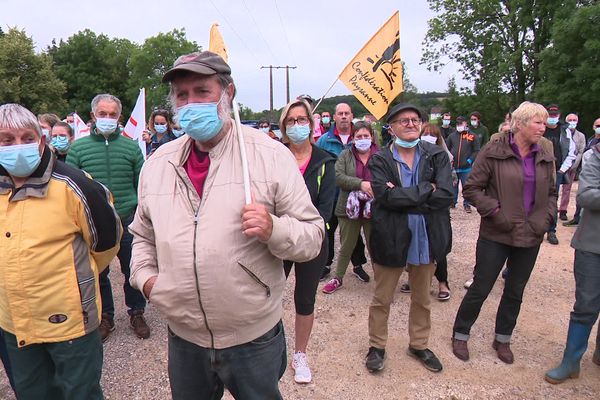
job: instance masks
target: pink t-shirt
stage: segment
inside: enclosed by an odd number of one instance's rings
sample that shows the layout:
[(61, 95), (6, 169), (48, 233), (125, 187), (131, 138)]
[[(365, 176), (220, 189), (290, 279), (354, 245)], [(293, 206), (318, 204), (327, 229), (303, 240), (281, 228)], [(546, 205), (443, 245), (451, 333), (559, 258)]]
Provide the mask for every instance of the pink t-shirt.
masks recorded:
[(184, 166), (185, 169), (200, 198), (202, 198), (204, 184), (207, 177), (210, 164), (210, 159), (208, 153), (197, 150), (195, 146), (192, 143), (192, 150)]
[(312, 158), (312, 155), (310, 156), (304, 164), (299, 167), (301, 173), (303, 176)]

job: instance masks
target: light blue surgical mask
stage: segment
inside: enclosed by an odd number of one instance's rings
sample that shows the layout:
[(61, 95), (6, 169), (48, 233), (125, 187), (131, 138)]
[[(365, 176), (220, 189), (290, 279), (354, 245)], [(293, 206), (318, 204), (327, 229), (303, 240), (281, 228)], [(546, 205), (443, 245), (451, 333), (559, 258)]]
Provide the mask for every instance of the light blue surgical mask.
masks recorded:
[(95, 121), (96, 128), (98, 132), (104, 135), (108, 135), (116, 131), (118, 125), (116, 119), (108, 118), (96, 118), (96, 123)]
[(451, 123), (450, 119), (443, 119), (442, 122), (442, 126), (445, 127), (449, 127), (450, 125), (450, 121)]
[(568, 122), (568, 128), (572, 130), (575, 130), (577, 126), (577, 122)]
[(322, 123), (325, 124), (329, 124), (330, 122), (330, 117), (322, 117)]
[(262, 130), (262, 131), (267, 134), (270, 132), (270, 128), (268, 127), (264, 127), (260, 129)]
[(46, 138), (48, 142), (51, 138), (50, 130), (46, 129), (43, 129), (42, 127), (42, 133)]
[(412, 148), (416, 146), (420, 141), (420, 138), (418, 138), (412, 141), (406, 141), (396, 137), (395, 142), (395, 144), (401, 147), (406, 148)]
[(66, 152), (69, 149), (70, 145), (69, 140), (67, 137), (63, 136), (57, 136), (53, 138), (52, 137), (51, 143), (50, 141), (51, 146), (58, 150), (62, 152)]
[(0, 165), (5, 168), (10, 175), (17, 177), (27, 177), (33, 173), (39, 165), (41, 161), (41, 157), (39, 151), (39, 142), (34, 143), (8, 146), (0, 146)]
[(154, 128), (157, 133), (162, 134), (166, 132), (167, 130), (167, 125), (154, 124)]
[(175, 136), (178, 137), (182, 136), (185, 132), (183, 130), (173, 129), (172, 131)]
[(365, 139), (360, 139), (354, 140), (354, 145), (358, 151), (364, 153), (368, 151), (371, 147), (372, 143), (372, 139), (367, 138)]
[(296, 124), (290, 127), (287, 127), (286, 134), (290, 140), (292, 142), (296, 144), (302, 143), (308, 139), (310, 134), (310, 128), (309, 124), (303, 125)]
[(596, 127), (594, 131), (596, 135), (600, 135), (600, 127)]
[(559, 118), (557, 117), (548, 117), (547, 120), (547, 124), (553, 126), (558, 124), (559, 120)]
[(223, 126), (224, 122), (218, 115), (218, 105), (224, 97), (224, 91), (219, 101), (212, 103), (191, 103), (181, 107), (177, 111), (179, 125), (192, 138), (200, 142), (207, 142), (216, 136)]

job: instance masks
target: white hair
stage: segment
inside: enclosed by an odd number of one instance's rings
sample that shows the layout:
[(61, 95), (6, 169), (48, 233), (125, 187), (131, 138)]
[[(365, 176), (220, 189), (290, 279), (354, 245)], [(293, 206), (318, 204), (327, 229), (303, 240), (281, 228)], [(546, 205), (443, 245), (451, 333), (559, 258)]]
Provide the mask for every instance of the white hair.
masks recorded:
[(34, 114), (26, 108), (18, 104), (10, 103), (8, 104), (0, 105), (0, 129), (29, 129), (35, 131), (41, 138), (42, 132), (38, 120)]
[(120, 116), (122, 111), (122, 106), (121, 102), (117, 97), (110, 94), (97, 94), (93, 99), (91, 103), (91, 107), (93, 114), (94, 112), (95, 115), (98, 104), (102, 101), (108, 101), (116, 103), (118, 107), (118, 112)]

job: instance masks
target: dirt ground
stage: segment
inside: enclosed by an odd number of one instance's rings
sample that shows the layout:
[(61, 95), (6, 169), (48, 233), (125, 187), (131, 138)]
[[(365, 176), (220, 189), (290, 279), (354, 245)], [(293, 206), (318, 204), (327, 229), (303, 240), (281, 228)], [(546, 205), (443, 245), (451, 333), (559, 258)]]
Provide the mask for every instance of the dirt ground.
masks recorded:
[[(294, 383), (292, 370), (289, 366), (279, 385), (285, 399), (598, 399), (600, 391), (600, 368), (590, 361), (595, 344), (596, 327), (590, 337), (589, 348), (582, 361), (581, 378), (558, 385), (550, 385), (543, 380), (544, 372), (559, 362), (564, 346), (569, 316), (574, 299), (573, 258), (574, 252), (569, 244), (575, 229), (559, 225), (557, 234), (561, 244), (553, 246), (544, 241), (533, 273), (525, 293), (523, 304), (511, 346), (515, 354), (515, 364), (507, 365), (498, 360), (492, 346), (495, 314), (503, 288), (503, 281), (499, 279), (473, 328), (470, 343), (471, 361), (463, 362), (453, 356), (450, 341), (454, 317), (465, 291), (463, 284), (472, 274), (479, 219), (478, 213), (466, 214), (460, 206), (452, 211), (454, 241), (453, 250), (448, 259), (451, 300), (442, 303), (432, 298), (432, 316), (433, 324), (430, 346), (444, 364), (444, 370), (437, 374), (431, 373), (406, 354), (408, 343), (407, 327), (409, 295), (397, 292), (390, 316), (390, 334), (384, 371), (372, 375), (364, 368), (364, 358), (368, 349), (367, 316), (374, 283), (364, 284), (349, 273), (339, 291), (329, 295), (318, 292), (316, 318), (308, 353), (314, 381), (306, 386)], [(158, 312), (150, 304), (145, 315), (153, 331), (149, 340), (138, 340), (129, 328), (121, 289), (122, 274), (113, 266), (111, 276), (117, 311), (116, 329), (104, 346), (104, 367), (102, 385), (107, 399), (171, 399), (167, 371), (167, 344), (166, 325)], [(292, 272), (284, 301), (284, 318), (289, 354), (293, 351), (294, 319)], [(14, 399), (4, 374), (0, 373), (0, 399)], [(575, 205), (573, 198), (569, 208), (569, 218), (573, 213)], [(433, 283), (433, 295), (437, 290), (437, 283)], [(365, 269), (373, 276), (369, 264)]]

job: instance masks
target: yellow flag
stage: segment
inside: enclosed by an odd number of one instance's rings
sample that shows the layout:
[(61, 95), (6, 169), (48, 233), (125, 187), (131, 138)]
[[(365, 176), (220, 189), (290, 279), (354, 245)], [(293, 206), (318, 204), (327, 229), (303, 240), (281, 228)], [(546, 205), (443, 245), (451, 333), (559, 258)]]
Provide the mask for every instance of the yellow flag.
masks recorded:
[(213, 52), (219, 55), (227, 62), (228, 60), (228, 56), (224, 41), (218, 29), (218, 23), (213, 23), (210, 30), (209, 45), (209, 51)]
[(403, 70), (400, 55), (399, 24), (399, 12), (397, 11), (363, 47), (340, 74), (339, 78), (363, 105), (378, 119), (384, 116), (393, 100), (403, 91)]

